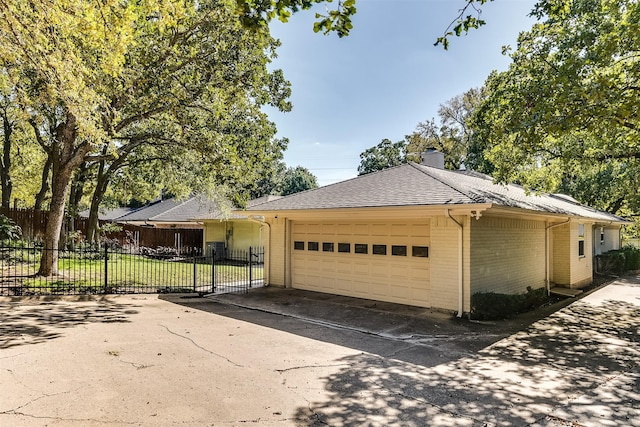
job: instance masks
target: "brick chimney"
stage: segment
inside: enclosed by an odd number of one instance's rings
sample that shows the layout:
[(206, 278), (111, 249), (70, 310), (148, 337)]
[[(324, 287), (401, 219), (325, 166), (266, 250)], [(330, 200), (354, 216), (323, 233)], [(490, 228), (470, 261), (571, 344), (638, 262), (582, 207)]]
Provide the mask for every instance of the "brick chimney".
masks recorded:
[(425, 152), (421, 153), (421, 164), (423, 165), (432, 167), (440, 169), (444, 169), (444, 153), (440, 152), (434, 148), (430, 148)]

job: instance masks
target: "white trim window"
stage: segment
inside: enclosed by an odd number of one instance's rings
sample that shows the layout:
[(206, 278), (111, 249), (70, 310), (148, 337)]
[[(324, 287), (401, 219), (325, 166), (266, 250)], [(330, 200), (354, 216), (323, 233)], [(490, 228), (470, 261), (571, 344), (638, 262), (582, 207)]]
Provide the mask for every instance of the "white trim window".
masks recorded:
[(585, 232), (585, 228), (584, 224), (578, 224), (578, 256), (581, 257), (585, 257), (585, 238), (584, 240)]

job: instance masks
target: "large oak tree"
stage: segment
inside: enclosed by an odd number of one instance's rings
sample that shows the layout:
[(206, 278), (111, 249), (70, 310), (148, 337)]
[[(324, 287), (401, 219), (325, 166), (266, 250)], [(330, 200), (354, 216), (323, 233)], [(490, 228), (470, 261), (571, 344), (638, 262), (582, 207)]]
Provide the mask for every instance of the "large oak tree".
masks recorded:
[(571, 191), (584, 201), (614, 213), (637, 212), (640, 202), (638, 194), (638, 179), (640, 168), (640, 3), (632, 0), (587, 0), (557, 1), (545, 0), (538, 3), (533, 12), (540, 21), (530, 30), (520, 34), (517, 48), (511, 53), (512, 63), (507, 71), (492, 74), (486, 82), (488, 97), (478, 110), (475, 120), (480, 137), (487, 145), (488, 157), (496, 168), (494, 174), (500, 181), (516, 181), (534, 189)]
[[(158, 150), (196, 150), (207, 170), (223, 181), (251, 179), (252, 166), (282, 147), (271, 142), (275, 130), (259, 107), (268, 103), (284, 110), (288, 109), (289, 88), (280, 71), (269, 72), (266, 67), (277, 45), (265, 29), (248, 29), (239, 22), (234, 2), (223, 0), (176, 1), (162, 0), (89, 2), (72, 0), (43, 0), (28, 2), (0, 1), (0, 48), (3, 52), (0, 65), (16, 90), (16, 100), (27, 114), (35, 135), (51, 164), (51, 201), (44, 241), (46, 248), (57, 248), (71, 179), (80, 166), (89, 162), (103, 162), (104, 168), (114, 166), (142, 147), (153, 147)], [(43, 275), (55, 274), (57, 269), (56, 251), (44, 251), (39, 273)]]

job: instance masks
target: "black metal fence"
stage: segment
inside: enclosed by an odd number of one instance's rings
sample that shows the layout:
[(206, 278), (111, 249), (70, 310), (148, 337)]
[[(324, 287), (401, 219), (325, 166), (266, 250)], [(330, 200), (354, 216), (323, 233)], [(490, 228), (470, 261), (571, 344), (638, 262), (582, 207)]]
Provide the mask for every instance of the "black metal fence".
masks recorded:
[[(155, 249), (136, 247), (123, 248), (99, 247), (81, 247), (71, 250), (50, 249), (32, 245), (0, 246), (0, 295), (72, 295), (95, 294), (194, 292), (202, 294), (234, 292), (246, 292), (250, 288), (264, 286), (264, 268), (261, 248), (250, 248), (245, 251), (227, 251), (224, 259), (216, 259), (215, 254), (203, 255), (200, 249), (196, 248), (188, 254), (178, 254), (173, 250), (166, 248)], [(54, 266), (54, 273), (46, 276), (37, 274), (44, 251), (55, 251), (58, 259)]]

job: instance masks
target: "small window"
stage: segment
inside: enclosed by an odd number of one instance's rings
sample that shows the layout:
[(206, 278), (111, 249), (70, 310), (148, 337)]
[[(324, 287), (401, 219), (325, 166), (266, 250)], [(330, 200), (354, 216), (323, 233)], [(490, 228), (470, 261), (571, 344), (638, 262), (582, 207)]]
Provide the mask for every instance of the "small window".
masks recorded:
[(351, 244), (349, 243), (338, 243), (338, 252), (343, 253), (350, 253), (351, 251)]
[(391, 254), (394, 256), (407, 256), (407, 246), (401, 245), (392, 245), (392, 249)]
[(294, 244), (294, 250), (304, 250), (304, 246), (305, 246), (303, 241), (295, 241)]
[(376, 255), (386, 255), (387, 253), (387, 246), (385, 245), (374, 244), (373, 246), (372, 244), (372, 253)]
[(308, 241), (307, 246), (308, 251), (318, 251), (319, 249), (319, 243), (317, 242), (309, 242)]
[(368, 245), (366, 244), (357, 244), (357, 242), (354, 246), (354, 252), (358, 254), (368, 254)]
[(601, 227), (600, 230), (600, 243), (602, 246), (605, 242), (605, 236), (604, 227)]
[(578, 253), (579, 257), (584, 257), (585, 255), (584, 239), (585, 233), (585, 228), (584, 224), (578, 224)]
[(415, 257), (423, 257), (427, 258), (428, 256), (428, 247), (426, 246), (412, 246), (412, 256)]
[(334, 252), (334, 243), (332, 242), (323, 242), (323, 252)]

